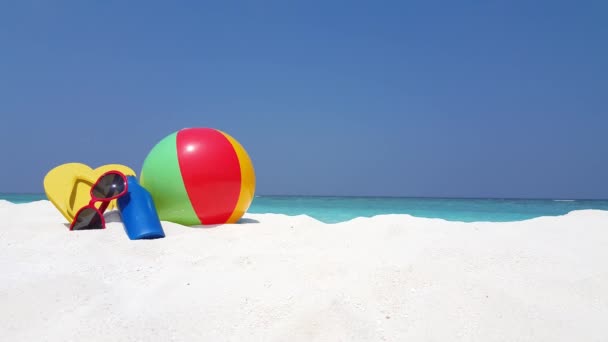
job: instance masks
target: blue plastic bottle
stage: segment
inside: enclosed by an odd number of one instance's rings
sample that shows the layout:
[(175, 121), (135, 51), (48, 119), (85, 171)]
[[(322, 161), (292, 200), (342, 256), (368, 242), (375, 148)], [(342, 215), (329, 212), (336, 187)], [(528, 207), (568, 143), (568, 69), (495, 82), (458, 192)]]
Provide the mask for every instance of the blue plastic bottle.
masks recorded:
[(164, 238), (165, 234), (163, 230), (152, 198), (149, 192), (138, 183), (137, 179), (133, 176), (127, 176), (128, 188), (128, 192), (117, 199), (117, 205), (122, 217), (126, 232), (130, 240)]

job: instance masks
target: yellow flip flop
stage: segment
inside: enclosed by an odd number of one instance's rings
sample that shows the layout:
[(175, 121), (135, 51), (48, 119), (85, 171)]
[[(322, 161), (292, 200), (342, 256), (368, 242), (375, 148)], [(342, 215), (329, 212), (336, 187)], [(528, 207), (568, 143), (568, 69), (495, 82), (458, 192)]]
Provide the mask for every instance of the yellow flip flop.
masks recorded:
[[(44, 178), (44, 187), (46, 195), (50, 202), (58, 209), (68, 222), (72, 222), (74, 216), (79, 209), (89, 203), (90, 199), (90, 189), (99, 176), (108, 171), (113, 170), (119, 171), (126, 175), (131, 175), (136, 176), (136, 173), (130, 168), (126, 166), (118, 164), (112, 164), (104, 165), (94, 169), (85, 164), (79, 163), (67, 163), (58, 166), (49, 171)], [(108, 210), (114, 209), (116, 205), (116, 200), (112, 200), (108, 206)]]

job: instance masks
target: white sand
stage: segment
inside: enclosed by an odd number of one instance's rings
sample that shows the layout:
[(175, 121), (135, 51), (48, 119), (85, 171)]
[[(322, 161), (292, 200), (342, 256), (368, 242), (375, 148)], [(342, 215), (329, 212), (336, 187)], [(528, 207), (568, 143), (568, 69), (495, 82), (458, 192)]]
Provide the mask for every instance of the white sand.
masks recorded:
[(166, 239), (135, 241), (128, 240), (117, 212), (109, 213), (107, 230), (69, 232), (62, 217), (48, 201), (17, 205), (0, 201), (0, 341), (426, 341), (608, 341), (608, 211), (576, 211), (564, 216), (540, 218), (516, 223), (459, 223), (397, 215), (360, 219), (328, 226), (305, 216), (262, 215), (246, 214), (247, 224), (217, 226), (212, 228), (189, 228), (163, 221)]

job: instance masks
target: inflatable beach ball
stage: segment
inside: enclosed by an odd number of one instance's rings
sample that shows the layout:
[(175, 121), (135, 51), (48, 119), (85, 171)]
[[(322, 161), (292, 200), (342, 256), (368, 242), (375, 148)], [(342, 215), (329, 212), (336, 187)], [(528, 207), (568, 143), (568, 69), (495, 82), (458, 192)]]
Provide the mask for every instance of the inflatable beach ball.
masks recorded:
[(187, 128), (178, 131), (164, 138), (153, 147), (144, 161), (140, 176), (140, 184), (149, 191), (153, 199), (160, 219), (189, 226), (230, 223), (236, 223), (248, 209), (254, 197), (255, 187), (255, 175), (252, 163), (247, 153), (237, 140), (220, 130), (209, 128)]

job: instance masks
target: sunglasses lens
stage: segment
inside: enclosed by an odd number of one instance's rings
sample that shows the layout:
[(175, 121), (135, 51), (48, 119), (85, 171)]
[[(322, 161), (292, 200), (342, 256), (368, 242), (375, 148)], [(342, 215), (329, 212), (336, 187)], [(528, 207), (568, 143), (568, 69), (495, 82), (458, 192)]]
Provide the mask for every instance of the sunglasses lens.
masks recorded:
[(92, 208), (86, 208), (79, 212), (79, 213), (75, 219), (75, 222), (73, 226), (72, 230), (97, 229), (103, 229), (102, 221), (100, 215), (98, 211)]
[(110, 173), (102, 177), (97, 183), (93, 190), (93, 194), (96, 198), (101, 199), (110, 198), (120, 194), (125, 191), (125, 186), (124, 179), (119, 175), (114, 173)]

